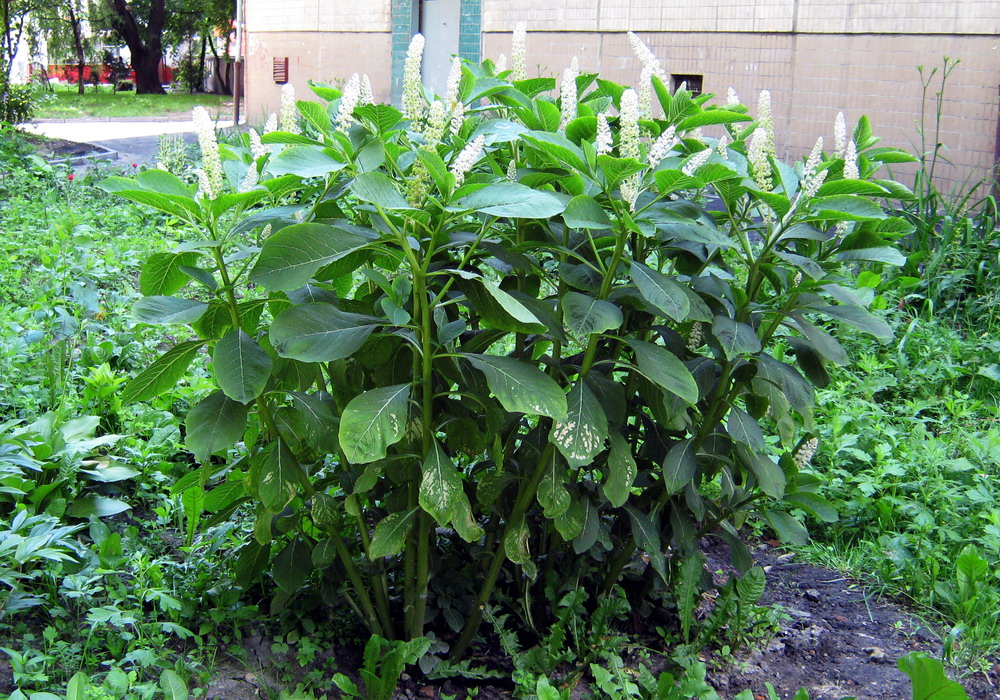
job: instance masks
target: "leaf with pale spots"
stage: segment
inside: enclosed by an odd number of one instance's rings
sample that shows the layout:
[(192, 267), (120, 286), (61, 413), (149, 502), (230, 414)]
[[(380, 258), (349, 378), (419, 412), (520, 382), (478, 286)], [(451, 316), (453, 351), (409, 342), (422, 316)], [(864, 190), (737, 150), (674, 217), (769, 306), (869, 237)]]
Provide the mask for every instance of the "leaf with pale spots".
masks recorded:
[(632, 485), (638, 473), (638, 468), (628, 444), (618, 431), (612, 431), (610, 438), (610, 450), (607, 464), (608, 472), (603, 488), (604, 495), (613, 507), (620, 507), (627, 501)]
[(565, 486), (567, 479), (567, 473), (565, 463), (553, 455), (546, 464), (543, 475), (536, 492), (536, 498), (543, 509), (543, 513), (546, 518), (554, 518), (564, 513), (569, 508), (571, 500), (570, 495)]
[(416, 509), (389, 514), (376, 525), (373, 537), (370, 544), (369, 555), (371, 559), (376, 559), (389, 556), (394, 556), (402, 551), (407, 537), (412, 528)]
[(385, 457), (389, 446), (399, 441), (405, 433), (410, 384), (400, 384), (370, 390), (355, 397), (346, 405), (341, 419), (339, 433), (340, 445), (349, 461), (354, 464), (368, 463)]
[(565, 325), (576, 334), (584, 336), (594, 333), (600, 333), (621, 327), (623, 320), (623, 316), (621, 311), (615, 304), (580, 293), (569, 291), (562, 298), (563, 317)]
[(604, 411), (595, 395), (583, 381), (578, 381), (571, 389), (567, 397), (567, 417), (565, 421), (559, 421), (554, 423), (550, 432), (550, 441), (555, 444), (570, 466), (574, 468), (589, 465), (594, 457), (604, 449), (604, 442), (608, 434), (608, 422)]
[(509, 523), (505, 532), (503, 541), (504, 551), (509, 560), (521, 566), (525, 574), (533, 582), (537, 576), (537, 568), (531, 556), (529, 549), (529, 531), (522, 516), (519, 520)]
[(476, 521), (473, 515), (471, 505), (468, 498), (464, 492), (460, 492), (454, 503), (454, 515), (452, 519), (452, 524), (455, 530), (464, 541), (471, 543), (476, 542), (482, 538), (485, 533), (483, 529)]
[(557, 420), (564, 420), (567, 413), (566, 395), (554, 380), (536, 367), (512, 358), (481, 355), (465, 354), (471, 364), (482, 372), (491, 391), (507, 411), (547, 416)]
[(463, 495), (461, 477), (453, 462), (444, 451), (437, 440), (433, 440), (431, 448), (422, 466), (423, 475), (419, 489), (419, 505), (434, 518), (438, 525), (443, 526), (455, 517), (457, 499)]
[(270, 512), (279, 512), (294, 499), (306, 478), (294, 456), (282, 440), (269, 444), (254, 463), (248, 477), (254, 480), (262, 505)]

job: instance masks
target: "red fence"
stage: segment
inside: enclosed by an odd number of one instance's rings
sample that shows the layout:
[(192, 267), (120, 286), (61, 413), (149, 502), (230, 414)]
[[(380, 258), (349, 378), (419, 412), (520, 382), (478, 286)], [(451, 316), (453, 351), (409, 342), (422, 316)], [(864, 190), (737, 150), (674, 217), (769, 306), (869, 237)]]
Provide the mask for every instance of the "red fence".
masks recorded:
[[(49, 78), (63, 81), (71, 84), (78, 82), (79, 68), (78, 64), (50, 64), (47, 68)], [(161, 63), (160, 68), (161, 83), (168, 84), (173, 81), (173, 69)], [(111, 84), (111, 69), (106, 66), (100, 66), (99, 82), (103, 84)], [(84, 82), (92, 83), (92, 77), (94, 73), (95, 67), (90, 65), (85, 65), (83, 71)], [(130, 71), (128, 79), (135, 82), (135, 71)]]

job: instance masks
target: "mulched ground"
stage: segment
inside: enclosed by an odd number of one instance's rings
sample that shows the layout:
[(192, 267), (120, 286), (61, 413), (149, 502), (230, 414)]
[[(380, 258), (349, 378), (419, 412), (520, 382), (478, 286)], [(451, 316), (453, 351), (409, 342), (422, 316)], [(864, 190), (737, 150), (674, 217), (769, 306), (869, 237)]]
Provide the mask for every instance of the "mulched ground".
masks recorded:
[(91, 144), (58, 139), (29, 138), (36, 150), (37, 155), (47, 160), (69, 159), (103, 152), (105, 151)]

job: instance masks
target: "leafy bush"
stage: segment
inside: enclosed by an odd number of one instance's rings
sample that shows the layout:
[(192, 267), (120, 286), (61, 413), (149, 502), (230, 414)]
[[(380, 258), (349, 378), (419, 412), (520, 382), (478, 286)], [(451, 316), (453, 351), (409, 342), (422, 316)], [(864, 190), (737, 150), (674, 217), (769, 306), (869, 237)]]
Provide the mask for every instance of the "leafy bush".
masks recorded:
[(0, 78), (0, 123), (16, 125), (30, 120), (34, 110), (34, 92), (31, 85), (22, 85), (10, 83)]
[[(556, 100), (552, 78), (521, 79), (492, 65), (455, 64), (448, 95), (428, 105), (419, 84), (419, 41), (411, 52), (402, 110), (368, 102), (357, 75), (341, 90), (314, 84), (322, 104), (304, 101), (281, 115), (281, 128), (220, 151), (208, 116), (198, 113), (203, 161), (197, 190), (162, 169), (105, 181), (104, 189), (187, 222), (190, 235), (171, 252), (152, 255), (141, 272), (137, 320), (169, 326), (177, 343), (125, 386), (123, 402), (145, 401), (171, 390), (193, 363), (209, 359), (219, 388), (186, 415), (186, 444), (202, 465), (178, 484), (197, 513), (202, 506), (220, 519), (246, 505), (257, 512), (252, 537), (235, 562), (237, 578), (247, 586), (269, 568), (279, 588), (276, 610), (315, 575), (328, 597), (351, 604), (374, 634), (415, 640), (431, 625), (452, 640), (451, 655), (461, 657), (476, 636), (487, 604), (522, 605), (525, 624), (544, 630), (561, 595), (581, 586), (604, 597), (620, 582), (634, 607), (670, 592), (681, 580), (692, 591), (702, 584), (699, 536), (715, 532), (731, 543), (735, 565), (746, 572), (753, 562), (736, 531), (749, 518), (758, 519), (787, 541), (802, 542), (807, 532), (788, 507), (835, 519), (814, 478), (799, 474), (812, 452), (812, 383), (828, 382), (824, 363), (848, 361), (828, 329), (841, 321), (884, 339), (893, 331), (864, 308), (871, 294), (853, 286), (852, 264), (902, 260), (887, 240), (910, 230), (906, 221), (886, 215), (878, 201), (907, 193), (902, 185), (875, 176), (884, 163), (908, 159), (899, 151), (878, 147), (866, 120), (859, 121), (848, 149), (789, 165), (776, 160), (767, 94), (754, 121), (740, 104), (714, 105), (682, 88), (671, 94), (656, 74), (638, 92), (568, 68)], [(792, 362), (777, 359), (777, 348), (792, 348)], [(654, 93), (663, 117), (645, 106)], [(711, 126), (724, 138), (700, 135)]]

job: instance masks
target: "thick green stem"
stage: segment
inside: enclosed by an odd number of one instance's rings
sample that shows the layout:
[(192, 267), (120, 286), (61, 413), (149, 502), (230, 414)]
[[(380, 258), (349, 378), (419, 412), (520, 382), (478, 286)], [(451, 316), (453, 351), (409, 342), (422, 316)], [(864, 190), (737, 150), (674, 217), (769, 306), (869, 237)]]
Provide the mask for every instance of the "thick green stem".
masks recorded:
[(383, 629), (358, 569), (351, 554), (338, 534), (334, 533), (329, 533), (335, 549), (345, 569), (359, 599), (369, 628), (373, 634), (383, 635)]
[(539, 484), (544, 474), (545, 468), (554, 451), (554, 446), (551, 442), (546, 444), (541, 453), (534, 472), (528, 482), (522, 482), (515, 503), (505, 526), (503, 535), (499, 537), (493, 552), (491, 562), (476, 602), (458, 640), (451, 653), (451, 659), (456, 660), (462, 657), (477, 633), (481, 624), (485, 608), (491, 598), (506, 556), (504, 546), (507, 529), (513, 523), (520, 522), (535, 496)]

